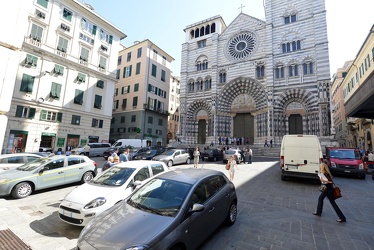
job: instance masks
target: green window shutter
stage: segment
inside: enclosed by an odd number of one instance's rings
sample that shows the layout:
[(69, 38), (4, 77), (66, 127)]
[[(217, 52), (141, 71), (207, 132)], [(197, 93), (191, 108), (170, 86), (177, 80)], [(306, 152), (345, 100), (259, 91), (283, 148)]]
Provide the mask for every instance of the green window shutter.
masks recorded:
[(36, 111), (36, 109), (34, 108), (30, 108), (29, 110), (28, 119), (34, 119)]
[(59, 40), (57, 49), (63, 52), (66, 52), (67, 50), (68, 44), (68, 40), (62, 37), (59, 37)]
[(117, 69), (116, 75), (116, 79), (119, 79), (120, 77), (120, 69)]
[(138, 97), (136, 96), (137, 97), (133, 97), (133, 106), (137, 106), (138, 101)]
[(72, 12), (64, 8), (63, 13), (63, 18), (64, 18), (70, 22), (71, 22), (72, 18)]
[(59, 124), (60, 122), (61, 124), (62, 120), (63, 113), (59, 112), (57, 114), (57, 119), (56, 119)]
[(103, 128), (103, 120), (99, 120), (99, 128)]
[(34, 77), (31, 76), (26, 74), (23, 74), (23, 78), (22, 76), (20, 91), (23, 92), (31, 93), (33, 91)]
[(42, 28), (39, 26), (35, 24), (33, 24), (31, 30), (30, 37), (40, 42), (42, 37), (43, 28)]
[(131, 85), (127, 86), (127, 93), (130, 93), (130, 86)]
[(140, 74), (140, 68), (141, 64), (139, 61), (136, 65), (136, 75)]
[(95, 108), (101, 109), (102, 105), (101, 107), (102, 100), (102, 96), (96, 95), (95, 96), (94, 108)]
[(81, 53), (80, 58), (81, 60), (88, 61), (89, 55), (89, 50), (83, 47), (81, 49)]
[(129, 75), (128, 76), (130, 77), (132, 73), (132, 65), (130, 65), (129, 68)]
[(152, 65), (152, 76), (156, 77), (157, 66), (153, 64)]
[(151, 92), (152, 86), (153, 85), (148, 84), (148, 92)]
[(17, 105), (16, 112), (15, 116), (18, 117), (22, 117), (23, 112), (24, 108), (25, 107), (21, 106)]
[(104, 87), (104, 81), (102, 80), (98, 80), (96, 86), (99, 88), (103, 89)]
[(47, 118), (47, 110), (41, 110), (40, 119), (41, 120), (46, 120)]
[(54, 82), (52, 82), (51, 91), (50, 90), (50, 95), (52, 98), (59, 99), (60, 97), (60, 96), (62, 85)]
[(139, 89), (139, 85), (137, 82), (134, 86), (134, 92), (138, 91)]
[(37, 62), (38, 58), (37, 57), (30, 54), (27, 54), (25, 61), (25, 64), (35, 66), (37, 66)]
[(113, 40), (113, 36), (111, 34), (109, 37), (109, 44), (112, 44)]
[(85, 82), (85, 77), (87, 76), (81, 73), (78, 73), (77, 80), (77, 81), (81, 82)]
[(45, 8), (48, 8), (48, 0), (37, 0), (37, 4), (38, 4)]
[(63, 75), (64, 69), (64, 67), (59, 65), (55, 64), (54, 71), (54, 73), (59, 75)]
[(92, 34), (95, 35), (96, 35), (97, 27), (98, 26), (93, 25)]
[(127, 77), (126, 76), (126, 67), (124, 67), (123, 72), (123, 78)]

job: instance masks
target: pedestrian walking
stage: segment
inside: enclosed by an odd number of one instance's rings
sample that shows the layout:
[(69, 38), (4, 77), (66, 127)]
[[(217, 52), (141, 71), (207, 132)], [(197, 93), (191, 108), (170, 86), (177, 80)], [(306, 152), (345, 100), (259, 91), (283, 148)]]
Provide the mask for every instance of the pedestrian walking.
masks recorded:
[(200, 154), (198, 147), (197, 146), (193, 154), (194, 158), (194, 168), (197, 168), (198, 166)]
[(85, 155), (88, 156), (89, 156), (90, 151), (90, 147), (87, 143), (84, 147)]
[(130, 152), (129, 148), (126, 148), (120, 155), (120, 162), (125, 162), (129, 161), (129, 150)]
[(321, 163), (320, 166), (320, 171), (319, 175), (322, 185), (325, 185), (326, 189), (322, 190), (318, 200), (317, 210), (312, 213), (317, 216), (321, 216), (322, 214), (323, 206), (323, 202), (326, 197), (328, 198), (331, 204), (338, 216), (337, 222), (341, 223), (346, 222), (346, 218), (336, 203), (333, 196), (333, 184), (332, 175), (328, 167), (325, 163)]
[(271, 138), (270, 143), (270, 147), (274, 146), (273, 145), (273, 140)]
[(267, 139), (265, 139), (264, 147), (269, 147)]
[(231, 156), (230, 159), (227, 164), (229, 164), (230, 182), (231, 181), (233, 181), (235, 173), (235, 168), (236, 166), (237, 170), (239, 170), (234, 156)]

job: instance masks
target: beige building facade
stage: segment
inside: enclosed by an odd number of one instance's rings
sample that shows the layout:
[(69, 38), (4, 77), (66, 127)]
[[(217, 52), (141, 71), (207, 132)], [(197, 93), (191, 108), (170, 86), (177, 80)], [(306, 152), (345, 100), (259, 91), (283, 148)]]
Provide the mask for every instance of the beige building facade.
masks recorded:
[(132, 46), (125, 48), (119, 52), (118, 58), (116, 75), (118, 82), (115, 87), (113, 107), (113, 115), (110, 128), (110, 137), (112, 141), (119, 139), (139, 139), (146, 140), (148, 145), (166, 145), (167, 141), (169, 108), (169, 94), (171, 74), (171, 64), (174, 58), (172, 57), (154, 43), (147, 39), (141, 42), (135, 42)]

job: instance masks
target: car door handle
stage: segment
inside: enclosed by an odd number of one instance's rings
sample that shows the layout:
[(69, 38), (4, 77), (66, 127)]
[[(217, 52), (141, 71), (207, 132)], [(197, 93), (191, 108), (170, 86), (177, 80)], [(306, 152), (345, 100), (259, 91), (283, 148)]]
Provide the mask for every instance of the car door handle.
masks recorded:
[(59, 174), (63, 174), (65, 172), (61, 171), (59, 172), (57, 173)]
[(212, 212), (215, 208), (216, 207), (212, 207), (209, 211), (210, 212)]

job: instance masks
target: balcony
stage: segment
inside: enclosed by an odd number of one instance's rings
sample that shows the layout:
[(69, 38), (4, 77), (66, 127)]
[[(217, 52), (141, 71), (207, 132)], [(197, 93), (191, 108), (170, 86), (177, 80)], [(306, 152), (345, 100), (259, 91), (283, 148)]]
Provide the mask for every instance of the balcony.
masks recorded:
[(67, 56), (65, 49), (61, 48), (58, 47), (55, 52), (56, 54), (62, 57), (66, 58)]
[(169, 112), (166, 110), (158, 108), (152, 107), (154, 106), (149, 106), (149, 105), (145, 103), (144, 105), (143, 103), (143, 109), (155, 112), (161, 114), (165, 115), (169, 115)]
[(40, 38), (34, 37), (29, 36), (31, 37), (26, 37), (24, 38), (24, 42), (40, 48), (41, 46)]

